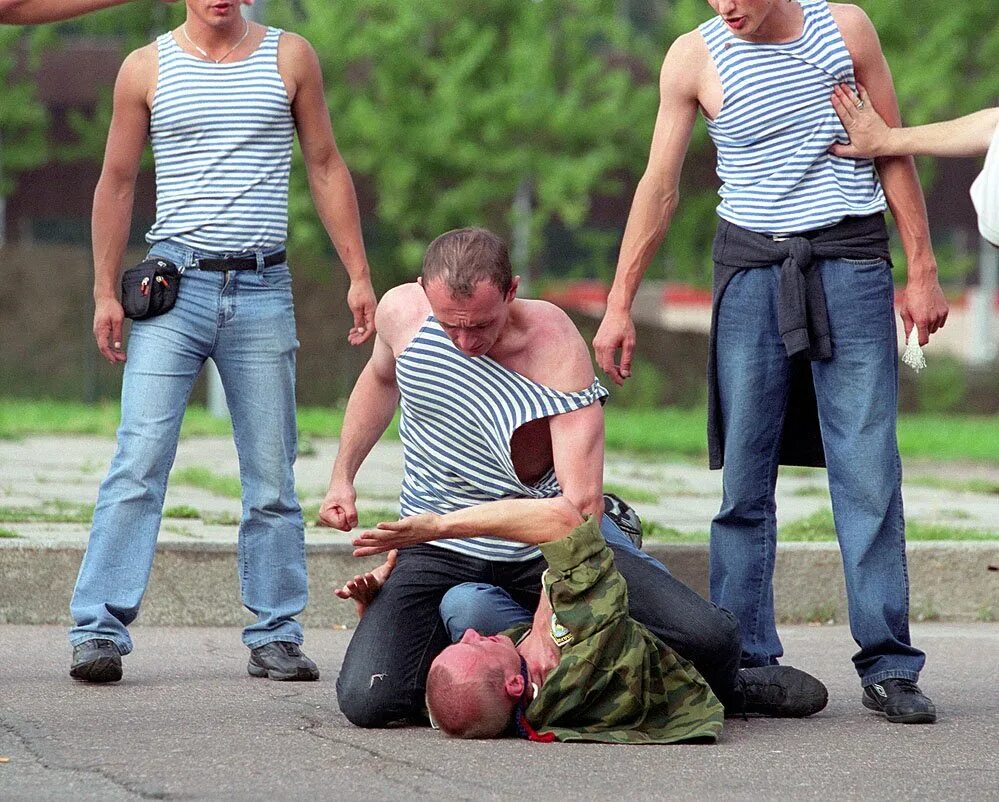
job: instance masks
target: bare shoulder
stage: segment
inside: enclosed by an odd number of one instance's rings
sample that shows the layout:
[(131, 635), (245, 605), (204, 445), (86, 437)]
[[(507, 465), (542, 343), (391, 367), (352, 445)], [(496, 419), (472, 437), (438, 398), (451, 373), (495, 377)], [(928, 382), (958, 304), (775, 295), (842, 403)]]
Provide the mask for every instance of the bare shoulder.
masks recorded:
[(158, 47), (156, 42), (152, 42), (129, 53), (124, 60), (118, 74), (116, 85), (116, 93), (123, 92), (127, 95), (136, 98), (150, 99), (156, 86), (158, 65)]
[(316, 58), (315, 50), (309, 41), (299, 34), (288, 31), (282, 31), (279, 41), (279, 53), (284, 56), (290, 59), (312, 59)]
[(661, 88), (671, 87), (687, 94), (695, 93), (704, 70), (711, 62), (706, 42), (700, 32), (695, 29), (676, 38), (666, 53), (660, 77)]
[(377, 330), (380, 335), (396, 354), (402, 351), (415, 335), (430, 313), (430, 307), (423, 289), (414, 281), (393, 288), (386, 292), (377, 306), (375, 320)]
[(546, 301), (525, 299), (520, 301), (529, 357), (525, 362), (525, 375), (556, 390), (571, 392), (583, 389), (591, 384), (595, 376), (587, 345), (579, 331), (566, 312), (558, 306)]
[(829, 9), (850, 52), (869, 46), (872, 42), (876, 44), (878, 40), (876, 30), (870, 18), (862, 8), (854, 4), (836, 3), (829, 3)]

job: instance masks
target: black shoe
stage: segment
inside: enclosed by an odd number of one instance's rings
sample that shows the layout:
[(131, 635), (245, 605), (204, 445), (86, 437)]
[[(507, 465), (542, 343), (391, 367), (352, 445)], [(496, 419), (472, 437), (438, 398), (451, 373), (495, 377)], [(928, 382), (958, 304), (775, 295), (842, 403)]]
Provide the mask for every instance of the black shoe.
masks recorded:
[(274, 641), (251, 650), (247, 673), (255, 677), (267, 677), (273, 680), (288, 681), (311, 681), (318, 680), (320, 675), (316, 664), (303, 654), (298, 644), (292, 642)]
[(70, 676), (77, 680), (94, 683), (107, 683), (119, 681), (122, 677), (122, 662), (121, 655), (117, 647), (110, 639), (90, 639), (74, 647)]
[(809, 716), (822, 710), (827, 704), (828, 696), (826, 688), (819, 680), (803, 671), (789, 666), (775, 665), (740, 669), (737, 680), (742, 699), (742, 710), (726, 711), (731, 714), (756, 715), (760, 716), (797, 718)]
[(643, 540), (642, 525), (641, 521), (634, 509), (614, 493), (604, 493), (604, 514), (611, 518), (622, 532), (632, 541), (636, 548), (641, 549)]
[(889, 722), (911, 724), (934, 723), (936, 719), (935, 705), (921, 691), (916, 683), (908, 679), (890, 678), (879, 683), (866, 686), (862, 698), (862, 703), (866, 708), (885, 714)]

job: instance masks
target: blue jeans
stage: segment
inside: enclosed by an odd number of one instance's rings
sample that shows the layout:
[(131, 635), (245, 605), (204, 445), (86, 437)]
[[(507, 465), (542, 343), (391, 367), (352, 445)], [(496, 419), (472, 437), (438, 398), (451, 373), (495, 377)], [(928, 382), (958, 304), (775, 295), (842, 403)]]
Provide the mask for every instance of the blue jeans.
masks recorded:
[[(908, 587), (901, 488), (901, 467), (896, 440), (898, 366), (892, 280), (889, 266), (883, 261), (823, 260), (818, 265), (826, 295), (833, 349), (832, 359), (811, 363), (836, 530), (844, 565), (851, 632), (860, 649), (852, 660), (864, 686), (893, 677), (916, 680), (926, 657), (911, 645), (908, 622)], [(734, 613), (740, 622), (744, 666), (774, 664), (783, 653), (775, 624), (772, 581), (776, 548), (776, 483), (781, 432), (786, 411), (790, 363), (778, 332), (776, 301), (780, 267), (746, 270), (732, 279), (719, 305), (716, 348), (724, 438), (723, 502), (711, 526), (710, 581), (712, 601)]]
[(297, 446), (295, 387), (296, 334), (289, 269), (286, 264), (263, 268), (260, 253), (258, 270), (213, 272), (190, 269), (196, 256), (214, 256), (165, 240), (152, 246), (149, 255), (167, 258), (185, 270), (176, 306), (166, 314), (132, 324), (124, 370), (117, 450), (98, 496), (90, 538), (70, 605), (75, 624), (69, 638), (74, 646), (93, 638), (111, 639), (124, 655), (133, 649), (127, 626), (136, 618), (152, 565), (168, 477), (175, 456), (181, 422), (191, 389), (207, 358), (219, 368), (232, 421), (242, 487), (242, 510), (237, 549), (241, 597), (256, 621), (245, 628), (242, 641), (252, 648), (277, 640), (302, 643), (302, 627), (293, 619), (307, 604), (303, 517), (295, 493), (293, 467)]

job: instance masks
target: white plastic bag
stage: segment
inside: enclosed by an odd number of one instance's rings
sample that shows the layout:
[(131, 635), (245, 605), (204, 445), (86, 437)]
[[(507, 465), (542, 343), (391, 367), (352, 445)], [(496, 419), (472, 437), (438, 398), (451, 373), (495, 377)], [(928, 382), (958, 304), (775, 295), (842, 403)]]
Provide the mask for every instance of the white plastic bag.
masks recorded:
[(905, 348), (901, 357), (902, 362), (911, 367), (918, 374), (927, 364), (921, 347), (918, 341), (918, 329), (914, 325), (910, 332)]

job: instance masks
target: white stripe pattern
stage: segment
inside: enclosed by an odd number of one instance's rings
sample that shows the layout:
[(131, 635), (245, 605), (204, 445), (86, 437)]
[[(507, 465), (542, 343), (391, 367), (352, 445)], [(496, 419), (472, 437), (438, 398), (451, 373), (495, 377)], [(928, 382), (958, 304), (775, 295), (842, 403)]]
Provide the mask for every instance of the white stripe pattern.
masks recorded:
[(281, 247), (287, 238), (288, 185), (294, 128), (287, 91), (277, 68), (277, 52), (281, 29), (269, 28), (257, 49), (243, 61), (218, 64), (200, 59), (182, 50), (170, 32), (158, 37), (158, 79), (151, 112), (150, 133), (156, 171), (157, 203), (156, 221), (145, 237), (149, 243), (170, 239), (209, 253), (236, 253)]
[(793, 234), (830, 226), (849, 216), (864, 216), (884, 210), (887, 204), (872, 161), (837, 158), (827, 152), (835, 140), (846, 141), (846, 134), (830, 102), (833, 87), (840, 82), (856, 85), (852, 61), (825, 0), (802, 0), (805, 27), (799, 39), (783, 44), (750, 43), (737, 38), (718, 16), (699, 26), (722, 82), (723, 106), (716, 118), (706, 123), (717, 150), (717, 173), (722, 182), (718, 215), (737, 226), (768, 235)]
[[(562, 493), (552, 468), (534, 485), (526, 485), (517, 477), (509, 448), (515, 429), (531, 421), (579, 409), (604, 399), (608, 394), (595, 377), (591, 385), (580, 392), (564, 393), (535, 382), (485, 356), (469, 357), (456, 348), (432, 314), (396, 361), (396, 376), (401, 398), (400, 434), (404, 447), (404, 476), (399, 503), (402, 517), (430, 511), (441, 514), (504, 498), (551, 498)], [(482, 559), (502, 561), (521, 561), (537, 557), (537, 548), (489, 537), (436, 540), (433, 545)]]

